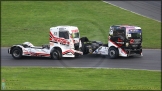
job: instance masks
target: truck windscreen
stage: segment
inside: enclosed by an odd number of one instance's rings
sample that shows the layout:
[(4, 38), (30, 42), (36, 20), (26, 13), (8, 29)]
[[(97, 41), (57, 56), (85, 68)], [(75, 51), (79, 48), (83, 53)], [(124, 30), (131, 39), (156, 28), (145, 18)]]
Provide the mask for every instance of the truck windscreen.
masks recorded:
[(72, 33), (73, 38), (79, 38), (79, 32), (75, 32), (77, 33)]
[(141, 33), (141, 29), (136, 29), (132, 30), (129, 30), (128, 36), (129, 40), (131, 38), (135, 39), (139, 39), (142, 37)]
[(140, 33), (131, 33), (131, 38), (136, 39), (142, 38), (141, 37)]

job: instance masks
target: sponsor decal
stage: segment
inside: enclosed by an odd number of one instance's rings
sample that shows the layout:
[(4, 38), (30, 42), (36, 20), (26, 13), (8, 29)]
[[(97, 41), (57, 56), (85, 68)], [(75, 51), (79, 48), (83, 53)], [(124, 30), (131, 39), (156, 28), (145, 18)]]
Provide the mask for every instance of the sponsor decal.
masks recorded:
[(50, 54), (42, 53), (29, 52), (22, 52), (26, 55), (35, 56), (50, 56)]
[(70, 54), (73, 55), (75, 54), (73, 53), (77, 53), (82, 54), (82, 52), (76, 51), (75, 52), (72, 50), (67, 50), (63, 52), (62, 51), (62, 55), (64, 55), (69, 54), (70, 56)]
[(115, 45), (119, 48), (121, 48), (122, 52), (125, 52), (123, 53), (127, 54), (126, 51), (119, 46), (117, 45), (119, 44), (114, 43), (111, 39), (110, 42)]
[(60, 38), (53, 36), (53, 35), (50, 31), (50, 41), (53, 42), (57, 42), (63, 45), (69, 45), (71, 43), (68, 41), (64, 38)]
[(72, 33), (76, 33), (80, 31), (77, 29), (76, 30), (72, 30), (71, 29)]
[(130, 28), (129, 33), (141, 33), (141, 29), (131, 29)]
[(134, 43), (134, 39), (131, 39), (130, 42), (130, 44), (133, 44)]
[(124, 44), (123, 39), (122, 41), (119, 37), (117, 41), (118, 42), (116, 42), (119, 47), (123, 45)]
[(61, 53), (64, 55), (68, 53), (72, 53), (74, 56), (74, 51), (72, 50), (68, 50)]

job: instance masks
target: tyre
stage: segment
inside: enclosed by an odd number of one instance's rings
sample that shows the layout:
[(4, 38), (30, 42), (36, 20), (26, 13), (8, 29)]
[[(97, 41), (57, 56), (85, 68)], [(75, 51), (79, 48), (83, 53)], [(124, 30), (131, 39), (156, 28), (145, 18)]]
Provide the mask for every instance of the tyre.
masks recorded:
[(51, 55), (52, 59), (59, 60), (63, 57), (62, 56), (60, 52), (61, 51), (56, 50), (53, 50), (51, 53)]
[(22, 50), (19, 48), (17, 47), (13, 49), (12, 52), (12, 56), (14, 59), (18, 59), (22, 58)]
[(118, 57), (119, 55), (119, 53), (117, 49), (113, 47), (111, 47), (110, 49), (109, 47), (108, 54), (111, 59), (114, 59)]

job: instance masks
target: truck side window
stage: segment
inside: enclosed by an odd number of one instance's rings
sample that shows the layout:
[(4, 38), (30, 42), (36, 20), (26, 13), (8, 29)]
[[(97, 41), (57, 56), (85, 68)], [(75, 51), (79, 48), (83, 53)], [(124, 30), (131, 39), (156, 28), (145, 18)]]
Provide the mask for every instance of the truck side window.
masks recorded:
[(67, 39), (69, 39), (69, 32), (67, 31), (59, 31), (59, 37)]

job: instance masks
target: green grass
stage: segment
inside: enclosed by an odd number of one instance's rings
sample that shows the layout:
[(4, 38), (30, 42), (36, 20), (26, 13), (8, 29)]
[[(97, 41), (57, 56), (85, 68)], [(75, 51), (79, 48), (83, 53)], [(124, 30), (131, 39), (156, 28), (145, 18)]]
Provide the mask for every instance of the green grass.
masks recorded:
[(136, 15), (128, 11), (123, 10), (119, 8), (103, 2), (101, 1), (2, 1), (1, 4), (1, 46), (12, 46), (13, 44), (17, 44), (22, 43), (26, 41), (28, 41), (32, 43), (37, 46), (44, 44), (47, 44), (49, 41), (49, 28), (52, 27), (59, 25), (71, 25), (78, 26), (81, 36), (86, 36), (91, 40), (99, 40), (105, 43), (107, 43), (108, 31), (110, 26), (112, 25), (119, 24), (123, 24), (136, 25), (141, 27), (143, 31), (143, 48), (161, 48), (161, 22), (159, 22), (137, 15)]
[(5, 81), (6, 85), (6, 90), (57, 90), (160, 90), (161, 88), (161, 72), (159, 71), (134, 70), (118, 69), (105, 69), (85, 68), (76, 68), (78, 69), (72, 68), (48, 68), (32, 67), (26, 68), (28, 67), (2, 67), (1, 69), (2, 75), (1, 73), (1, 78), (7, 80)]

